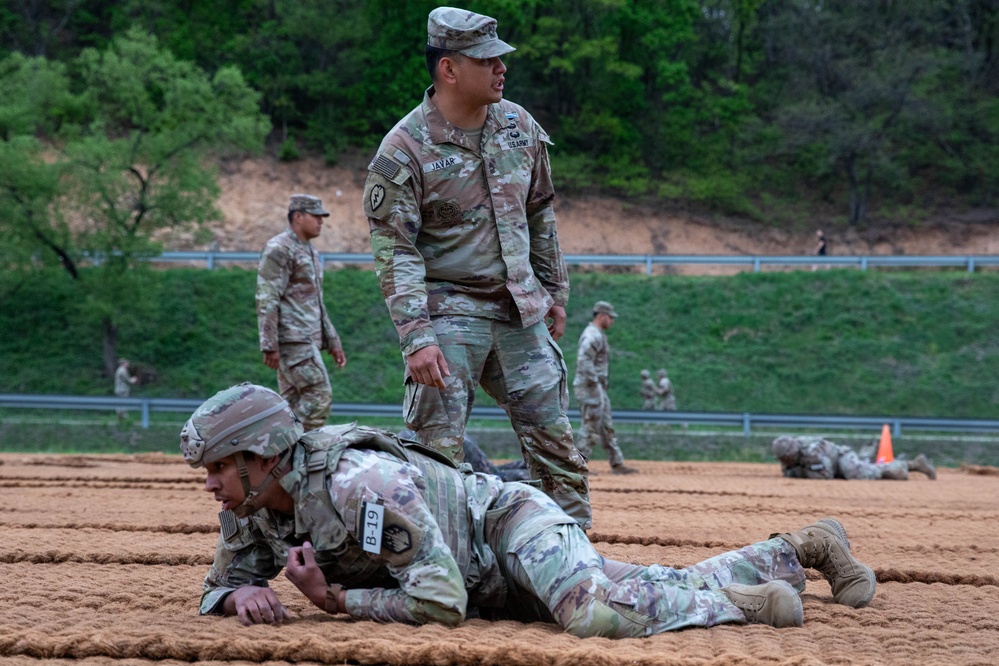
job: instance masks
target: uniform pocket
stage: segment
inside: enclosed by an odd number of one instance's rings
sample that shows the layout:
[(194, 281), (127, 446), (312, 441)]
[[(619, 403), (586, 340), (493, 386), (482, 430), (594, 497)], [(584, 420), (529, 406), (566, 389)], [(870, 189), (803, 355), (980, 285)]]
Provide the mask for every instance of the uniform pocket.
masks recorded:
[(406, 426), (415, 431), (427, 428), (435, 428), (450, 425), (445, 397), (441, 390), (436, 387), (421, 384), (408, 377), (405, 382), (404, 415)]

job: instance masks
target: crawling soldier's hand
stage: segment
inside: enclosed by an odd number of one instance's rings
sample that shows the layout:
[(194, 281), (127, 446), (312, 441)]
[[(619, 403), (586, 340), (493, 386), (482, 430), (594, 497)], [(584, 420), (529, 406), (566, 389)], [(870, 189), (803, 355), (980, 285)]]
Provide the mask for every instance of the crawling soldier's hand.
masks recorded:
[(315, 551), (310, 542), (305, 542), (302, 546), (289, 548), (288, 559), (285, 570), (286, 577), (314, 604), (321, 609), (326, 609), (326, 580), (315, 559)]
[(291, 617), (272, 589), (265, 587), (245, 586), (237, 589), (227, 596), (224, 602), (224, 612), (229, 615), (237, 615), (239, 620), (243, 625), (248, 626), (255, 624), (269, 624), (280, 625)]

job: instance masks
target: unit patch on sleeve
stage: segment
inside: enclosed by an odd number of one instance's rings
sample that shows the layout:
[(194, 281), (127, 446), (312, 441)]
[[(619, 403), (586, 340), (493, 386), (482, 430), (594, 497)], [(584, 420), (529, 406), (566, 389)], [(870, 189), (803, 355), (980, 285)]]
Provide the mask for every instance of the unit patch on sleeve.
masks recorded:
[(368, 203), (372, 211), (376, 211), (380, 205), (385, 201), (385, 188), (380, 184), (375, 184), (370, 189), (368, 195)]
[(382, 537), (382, 547), (387, 550), (396, 554), (400, 554), (410, 550), (413, 546), (413, 539), (409, 530), (405, 527), (393, 524), (385, 527)]

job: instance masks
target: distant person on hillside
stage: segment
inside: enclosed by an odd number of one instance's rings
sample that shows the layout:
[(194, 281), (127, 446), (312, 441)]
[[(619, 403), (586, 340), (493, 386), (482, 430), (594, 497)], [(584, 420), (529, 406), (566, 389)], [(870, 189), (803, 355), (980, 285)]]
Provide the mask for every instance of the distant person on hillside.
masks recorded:
[(643, 369), (641, 372), (641, 381), (640, 394), (643, 400), (642, 410), (653, 410), (655, 407), (655, 399), (657, 394), (655, 382), (651, 378), (649, 370)]
[(498, 38), (496, 19), (461, 9), (440, 6), (428, 14), (425, 54), (431, 81), (422, 101), (386, 135), (369, 167), (363, 198), (377, 275), (405, 360), (404, 415), (421, 442), (460, 463), (463, 458), (463, 435), (478, 385), (508, 413), (533, 478), (541, 483), (542, 489), (587, 529), (591, 522), (586, 462), (575, 446), (567, 414), (566, 369), (557, 341), (564, 333), (569, 288), (568, 275), (558, 238), (548, 152), (549, 136), (523, 107), (503, 99), (505, 66), (500, 58), (515, 49)]
[(307, 431), (324, 425), (331, 411), (332, 391), (328, 373), (321, 356), (321, 350), (328, 350), (339, 369), (345, 367), (346, 359), (339, 336), (329, 319), (323, 299), (323, 267), (318, 254), (310, 241), (320, 235), (324, 218), (329, 216), (320, 199), (308, 194), (292, 194), (288, 210), (288, 229), (269, 240), (262, 253), (258, 271), (256, 295), (260, 347), (264, 364), (277, 371), (278, 390), (300, 417)]
[[(137, 381), (137, 377), (131, 375), (129, 371), (130, 363), (128, 359), (124, 358), (120, 358), (114, 376), (114, 394), (118, 397), (125, 398), (130, 396), (131, 388)], [(115, 410), (119, 419), (123, 419), (127, 417), (127, 410), (123, 408), (119, 408)]]
[(852, 556), (846, 530), (836, 518), (822, 518), (793, 532), (775, 532), (765, 540), (715, 556), (684, 569), (616, 561), (599, 554), (577, 522), (537, 488), (460, 468), (437, 452), (383, 430), (349, 424), (323, 427), (305, 435), (299, 420), (280, 396), (265, 387), (243, 384), (215, 394), (194, 412), (180, 432), (180, 449), (188, 465), (205, 470), (204, 490), (220, 505), (220, 532), (213, 562), (202, 583), (199, 614), (234, 616), (244, 625), (281, 625), (292, 617), (270, 582), (284, 570), (285, 576), (318, 610), (359, 620), (459, 626), (471, 612), (484, 619), (549, 622), (577, 637), (637, 638), (694, 626), (757, 623), (778, 627), (801, 627), (804, 619), (800, 594), (805, 591), (808, 567), (821, 573), (831, 586), (832, 602), (853, 608), (868, 607), (876, 592), (876, 574)]
[(780, 462), (783, 475), (791, 478), (869, 480), (885, 479), (896, 480), (908, 480), (910, 471), (922, 472), (932, 480), (936, 479), (936, 470), (924, 454), (919, 454), (913, 461), (895, 460), (890, 463), (872, 463), (864, 460), (850, 447), (836, 444), (820, 437), (797, 437), (784, 435), (775, 439), (772, 444), (772, 452)]
[(665, 369), (660, 369), (657, 374), (656, 397), (656, 409), (659, 411), (676, 411), (676, 405), (674, 388), (669, 378)]
[[(827, 242), (823, 230), (819, 229), (816, 233), (816, 245), (812, 253), (817, 256), (827, 256)], [(814, 272), (817, 268), (817, 265), (813, 265), (812, 269)]]
[(611, 304), (605, 301), (597, 301), (593, 308), (592, 319), (580, 335), (577, 356), (576, 374), (573, 383), (574, 395), (580, 407), (581, 425), (577, 447), (588, 460), (597, 443), (607, 452), (612, 472), (616, 474), (634, 474), (637, 470), (624, 464), (623, 455), (616, 439), (608, 390), (609, 382), (609, 344), (605, 333), (613, 324), (617, 314)]

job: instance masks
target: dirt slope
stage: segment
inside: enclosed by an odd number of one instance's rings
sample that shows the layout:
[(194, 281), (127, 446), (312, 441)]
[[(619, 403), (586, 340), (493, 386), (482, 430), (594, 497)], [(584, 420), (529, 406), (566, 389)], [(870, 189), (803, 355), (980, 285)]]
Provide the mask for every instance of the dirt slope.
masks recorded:
[[(759, 255), (812, 254), (815, 226), (804, 221), (794, 233), (754, 223), (714, 219), (655, 210), (611, 198), (558, 198), (556, 207), (563, 250), (569, 254), (736, 254)], [(258, 251), (269, 238), (284, 227), (288, 195), (293, 192), (308, 192), (321, 196), (332, 217), (315, 245), (322, 251), (369, 253), (367, 224), (360, 205), (365, 174), (365, 164), (329, 168), (319, 159), (305, 159), (290, 163), (262, 158), (228, 162), (223, 167), (220, 182), (223, 192), (219, 202), (225, 220), (212, 229), (222, 251)], [(831, 254), (998, 254), (999, 246), (999, 211), (992, 209), (963, 213), (917, 229), (907, 227), (875, 230), (826, 229)], [(207, 244), (196, 245), (187, 234), (166, 240), (171, 249), (206, 249)]]

